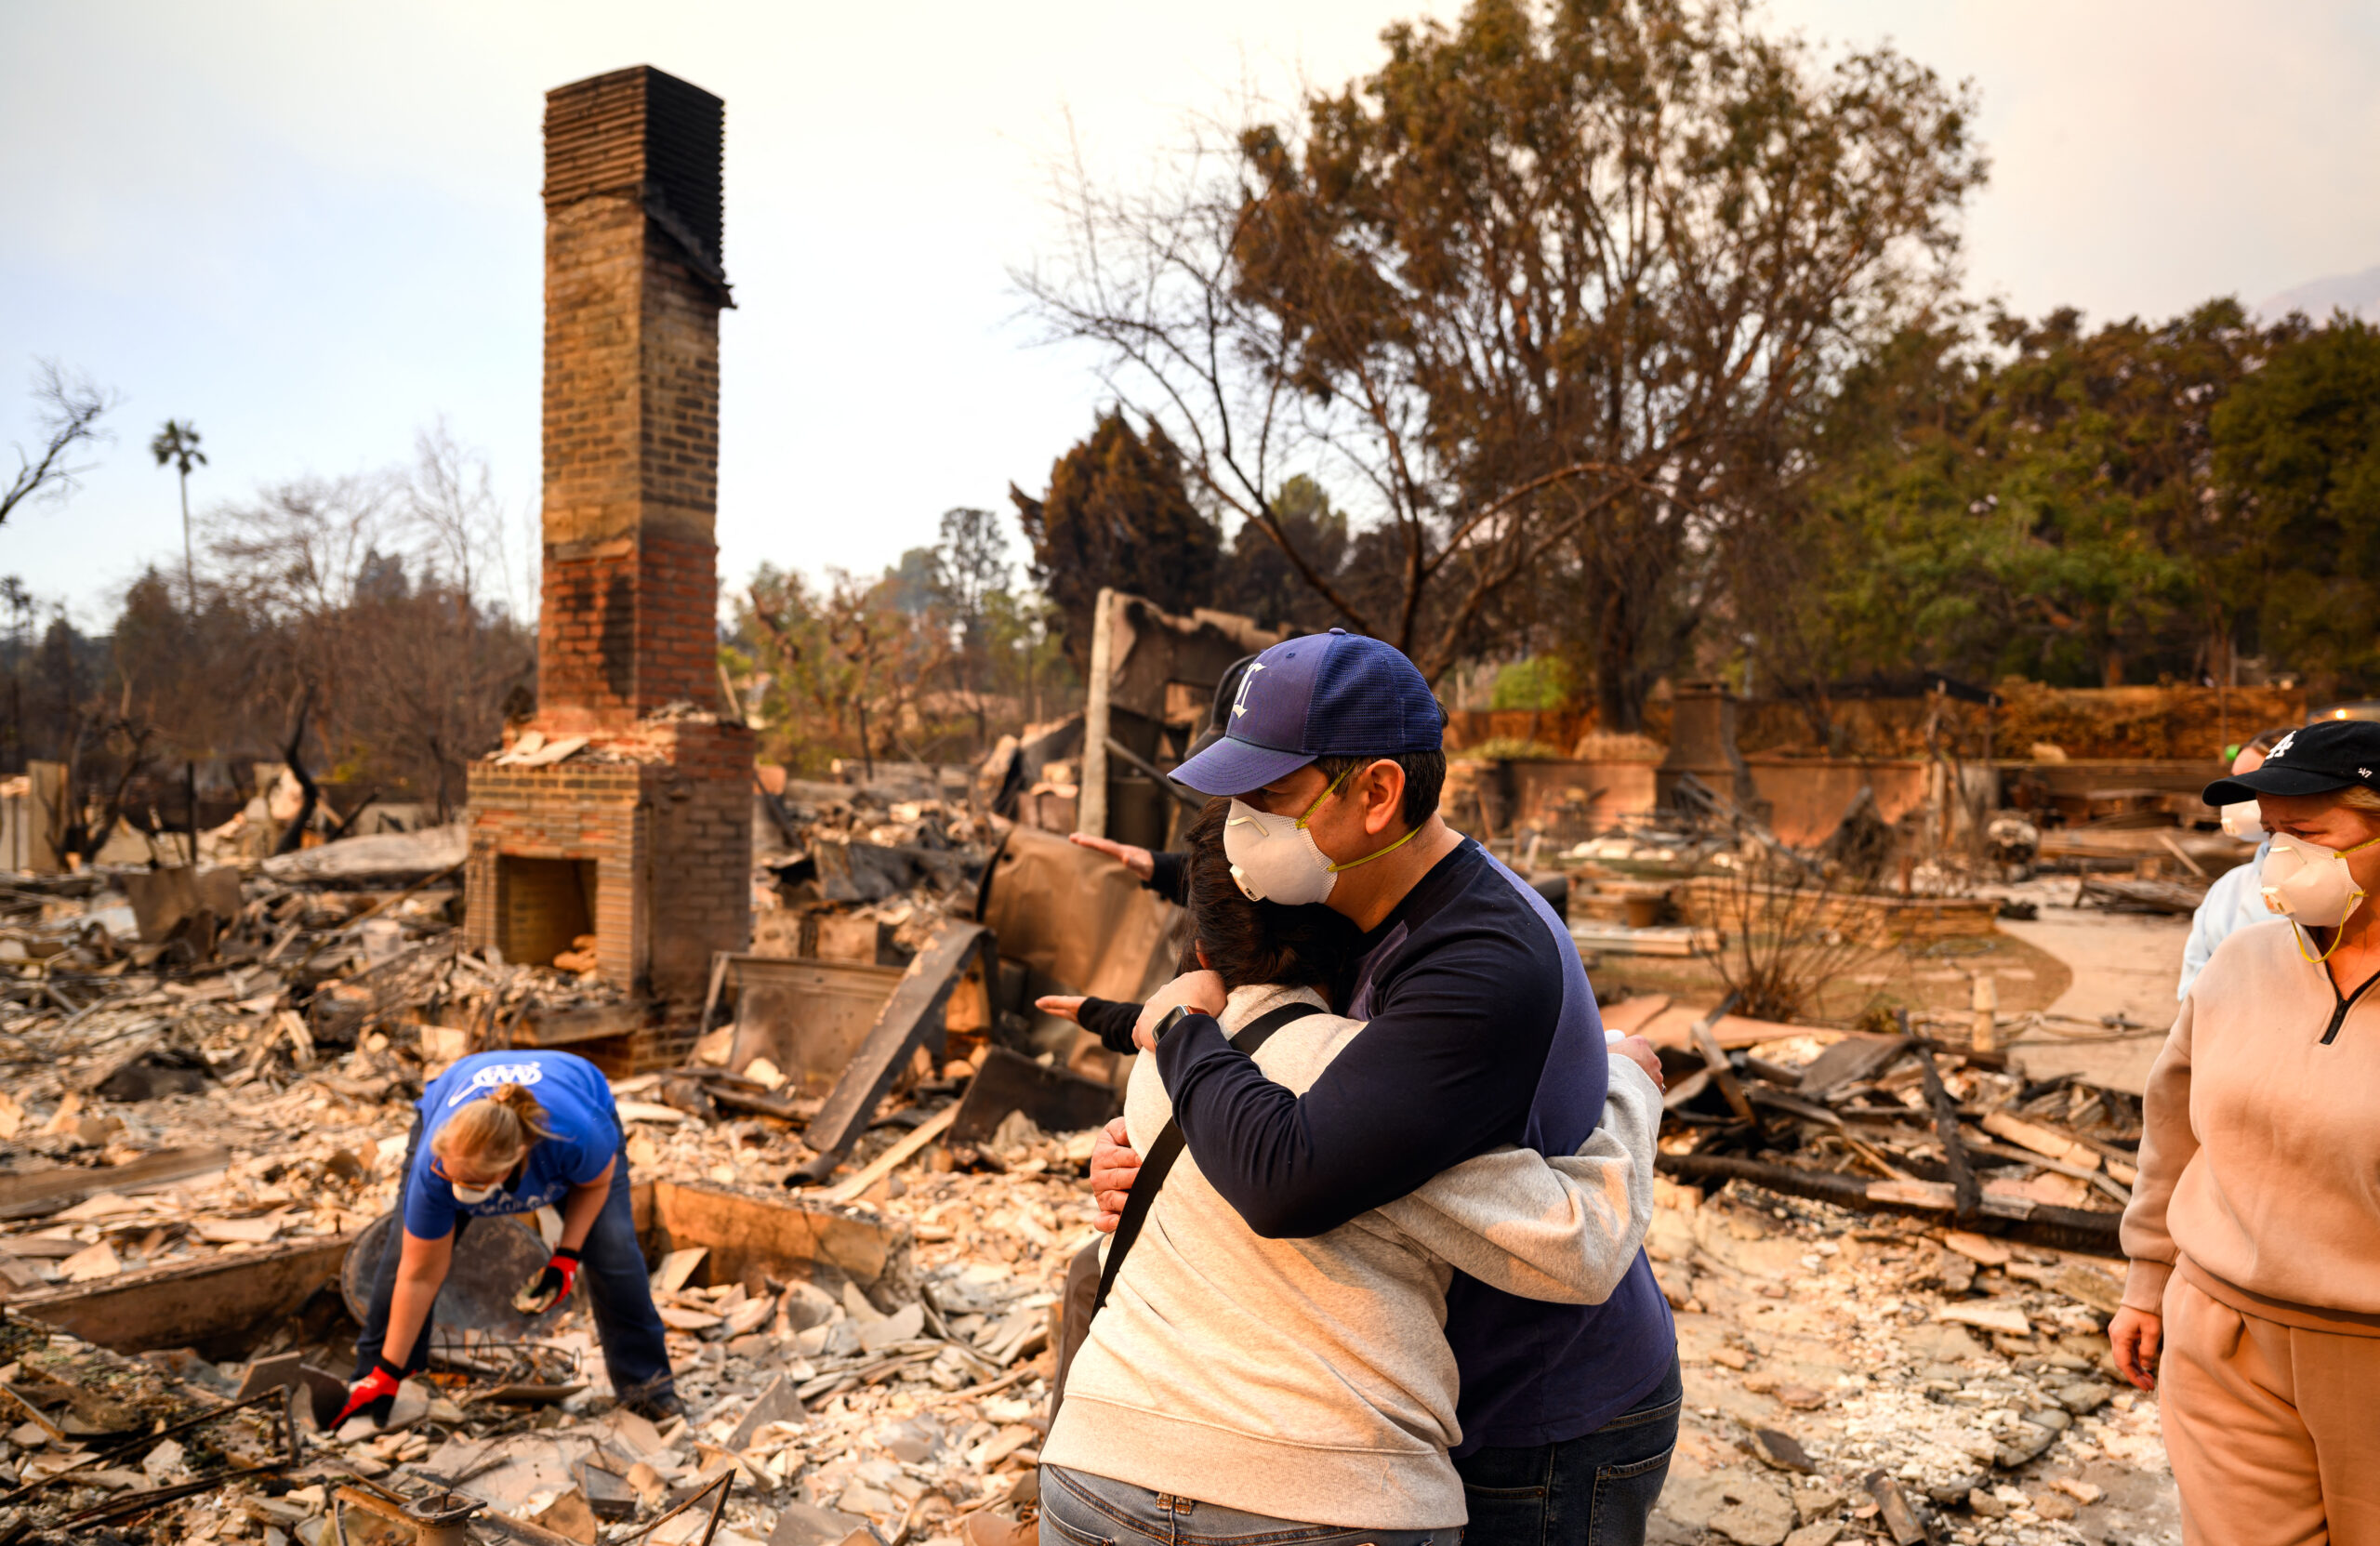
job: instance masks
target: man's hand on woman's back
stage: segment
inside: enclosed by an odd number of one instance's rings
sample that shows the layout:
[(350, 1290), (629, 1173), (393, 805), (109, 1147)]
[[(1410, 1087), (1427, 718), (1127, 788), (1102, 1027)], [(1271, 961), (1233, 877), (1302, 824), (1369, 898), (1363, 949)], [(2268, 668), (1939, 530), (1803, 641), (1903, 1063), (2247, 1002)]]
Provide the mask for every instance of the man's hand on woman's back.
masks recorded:
[(1112, 1119), (1094, 1141), (1089, 1177), (1099, 1212), (1093, 1226), (1102, 1233), (1112, 1233), (1117, 1227), (1130, 1190), (1136, 1178), (1142, 1157), (1130, 1146), (1125, 1120), (1120, 1117)]
[(1643, 1069), (1659, 1089), (1666, 1090), (1666, 1082), (1656, 1049), (1645, 1037), (1629, 1036), (1610, 1045), (1609, 1051), (1615, 1055), (1624, 1055)]

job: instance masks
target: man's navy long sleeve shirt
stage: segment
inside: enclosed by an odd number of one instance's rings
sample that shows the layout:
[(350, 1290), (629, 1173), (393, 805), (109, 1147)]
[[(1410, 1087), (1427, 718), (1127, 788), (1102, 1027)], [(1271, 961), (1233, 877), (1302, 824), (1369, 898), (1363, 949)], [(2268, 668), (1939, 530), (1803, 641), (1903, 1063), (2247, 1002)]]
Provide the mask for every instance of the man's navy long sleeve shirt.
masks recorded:
[[(1411, 1191), (1444, 1169), (1505, 1143), (1571, 1154), (1599, 1123), (1609, 1073), (1599, 1015), (1567, 927), (1519, 877), (1469, 840), (1431, 869), (1365, 943), (1368, 952), (1349, 1012), (1367, 1026), (1302, 1097), (1268, 1080), (1206, 1015), (1181, 1020), (1154, 1053), (1188, 1145), (1205, 1176), (1260, 1235), (1312, 1237)], [(1519, 1299), (1459, 1275), (1449, 1291), (1447, 1332), (1461, 1368), (1461, 1449), (1556, 1443), (1596, 1429), (1652, 1390), (1674, 1357), (1674, 1328), (1642, 1252), (1619, 1288), (1603, 1306), (1561, 1305)]]

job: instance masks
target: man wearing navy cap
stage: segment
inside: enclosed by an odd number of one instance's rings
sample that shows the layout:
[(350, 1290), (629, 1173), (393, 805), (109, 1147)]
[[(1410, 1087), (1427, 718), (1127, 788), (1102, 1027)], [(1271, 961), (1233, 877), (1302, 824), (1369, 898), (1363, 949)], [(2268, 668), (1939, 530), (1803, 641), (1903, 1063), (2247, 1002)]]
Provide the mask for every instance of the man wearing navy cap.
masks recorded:
[[(1368, 1025), (1302, 1097), (1269, 1081), (1222, 1033), (1224, 987), (1211, 972), (1191, 972), (1166, 985), (1142, 1011), (1134, 1038), (1156, 1056), (1181, 1128), (1205, 1178), (1265, 1237), (1314, 1237), (1408, 1193), (1446, 1169), (1502, 1144), (1573, 1153), (1592, 1131), (1606, 1103), (1606, 1049), (1595, 1003), (1567, 925), (1519, 877), (1442, 820), (1443, 714), (1421, 674), (1392, 645), (1336, 629), (1266, 649), (1242, 677), (1225, 735), (1175, 770), (1177, 782), (1234, 799), (1224, 847), (1243, 891), (1259, 899), (1329, 905), (1366, 931), (1367, 955), (1348, 1012)], [(1640, 1542), (1675, 1439), (1681, 1398), (1673, 1324), (1643, 1253), (1604, 1305), (1565, 1305), (1516, 1299), (1458, 1275), (1448, 1293), (1447, 1335), (1461, 1369), (1459, 1469), (1466, 1480), (1470, 1541)], [(1135, 1157), (1104, 1146), (1093, 1164), (1104, 1212), (1119, 1210)]]

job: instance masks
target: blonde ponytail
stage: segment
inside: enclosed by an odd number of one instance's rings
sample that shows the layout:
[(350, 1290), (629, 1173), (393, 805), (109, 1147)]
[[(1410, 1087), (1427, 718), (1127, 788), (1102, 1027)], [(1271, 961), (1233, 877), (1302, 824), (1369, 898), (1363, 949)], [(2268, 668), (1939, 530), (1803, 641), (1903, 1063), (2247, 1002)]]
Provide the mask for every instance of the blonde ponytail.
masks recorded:
[(464, 1105), (437, 1131), (431, 1147), (442, 1158), (480, 1174), (509, 1169), (534, 1143), (551, 1136), (546, 1112), (527, 1086), (518, 1083), (496, 1084), (485, 1099)]

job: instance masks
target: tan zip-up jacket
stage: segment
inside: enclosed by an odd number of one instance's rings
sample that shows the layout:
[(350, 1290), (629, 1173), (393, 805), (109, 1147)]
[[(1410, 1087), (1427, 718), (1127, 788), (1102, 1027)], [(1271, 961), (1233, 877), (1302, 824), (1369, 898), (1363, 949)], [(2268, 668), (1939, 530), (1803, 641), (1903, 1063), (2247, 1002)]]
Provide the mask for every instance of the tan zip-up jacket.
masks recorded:
[(2123, 1303), (2159, 1314), (2166, 1283), (2175, 1271), (2235, 1310), (2308, 1328), (2380, 1335), (2380, 984), (2343, 997), (2323, 966), (2305, 960), (2294, 924), (2277, 920), (2240, 929), (2224, 941), (2194, 983), (2148, 1079), (2139, 1177), (2120, 1233), (2130, 1268)]

